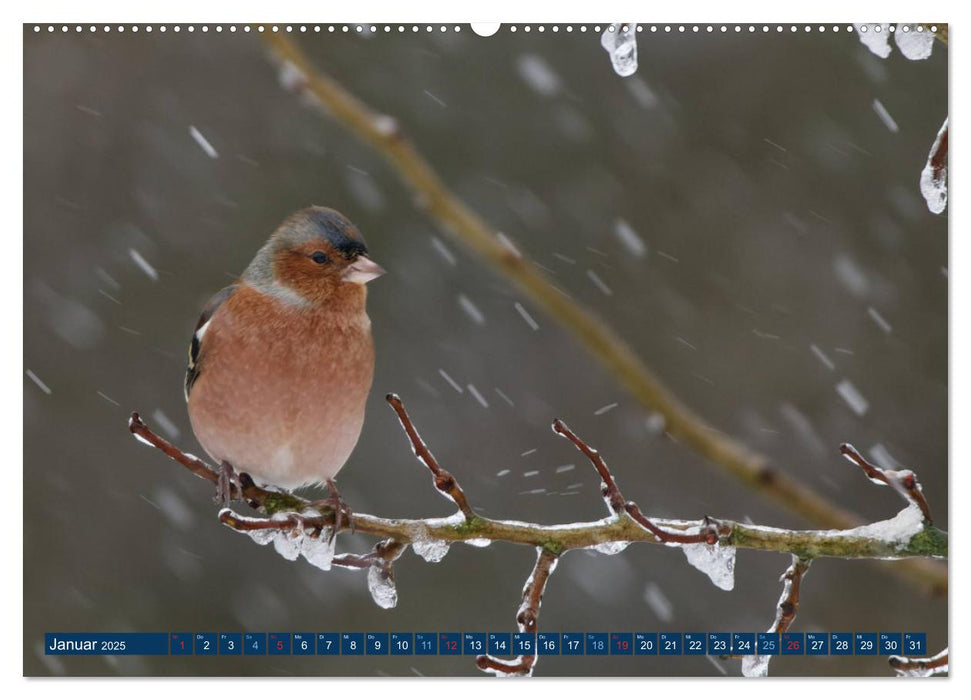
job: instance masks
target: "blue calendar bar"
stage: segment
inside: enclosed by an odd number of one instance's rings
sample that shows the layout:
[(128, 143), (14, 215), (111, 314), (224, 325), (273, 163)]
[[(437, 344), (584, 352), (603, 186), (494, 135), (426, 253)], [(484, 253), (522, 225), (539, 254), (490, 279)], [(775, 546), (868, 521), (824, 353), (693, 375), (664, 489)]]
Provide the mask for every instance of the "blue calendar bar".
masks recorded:
[(230, 656), (313, 655), (372, 656), (395, 655), (436, 655), (473, 656), (486, 653), (502, 657), (538, 655), (634, 656), (731, 655), (886, 656), (897, 654), (922, 657), (927, 654), (927, 634), (922, 632), (756, 632), (541, 632), (537, 634), (518, 632), (377, 632), (206, 632), (98, 633), (57, 632), (44, 634), (45, 654), (102, 656), (117, 655)]

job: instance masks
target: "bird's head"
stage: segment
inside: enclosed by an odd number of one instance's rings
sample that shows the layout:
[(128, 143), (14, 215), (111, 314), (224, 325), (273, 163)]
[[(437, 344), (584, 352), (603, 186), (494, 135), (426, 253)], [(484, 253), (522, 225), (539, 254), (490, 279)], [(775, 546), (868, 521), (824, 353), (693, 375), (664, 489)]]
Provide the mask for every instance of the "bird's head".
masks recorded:
[(386, 271), (368, 257), (368, 250), (362, 235), (350, 221), (336, 210), (314, 206), (299, 211), (287, 218), (276, 230), (254, 259), (243, 275), (243, 281), (283, 299), (299, 304), (318, 304), (336, 295), (364, 298), (363, 286)]

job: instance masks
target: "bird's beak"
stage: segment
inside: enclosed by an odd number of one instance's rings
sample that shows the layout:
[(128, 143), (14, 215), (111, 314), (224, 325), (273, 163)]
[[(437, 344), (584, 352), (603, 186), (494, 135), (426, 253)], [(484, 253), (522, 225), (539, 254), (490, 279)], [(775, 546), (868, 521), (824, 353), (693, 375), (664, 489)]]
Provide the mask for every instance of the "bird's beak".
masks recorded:
[(365, 284), (383, 275), (386, 271), (384, 268), (364, 255), (360, 255), (350, 266), (346, 268), (342, 275), (342, 281), (358, 284)]

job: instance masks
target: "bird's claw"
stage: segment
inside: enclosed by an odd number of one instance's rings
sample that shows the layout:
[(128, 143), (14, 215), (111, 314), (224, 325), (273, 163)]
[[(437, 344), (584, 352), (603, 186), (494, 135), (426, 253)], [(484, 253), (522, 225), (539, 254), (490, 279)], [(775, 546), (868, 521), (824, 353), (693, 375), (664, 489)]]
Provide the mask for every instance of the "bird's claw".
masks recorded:
[(213, 499), (214, 503), (223, 507), (228, 507), (233, 498), (233, 487), (236, 486), (238, 494), (242, 492), (242, 487), (237, 474), (229, 462), (222, 461), (218, 475), (218, 480), (216, 486), (216, 492)]
[(330, 535), (330, 541), (333, 541), (337, 533), (347, 525), (353, 530), (354, 526), (351, 511), (345, 502), (332, 479), (327, 479), (326, 484), (331, 496), (327, 498), (312, 502), (310, 507), (325, 507), (334, 511), (334, 526)]

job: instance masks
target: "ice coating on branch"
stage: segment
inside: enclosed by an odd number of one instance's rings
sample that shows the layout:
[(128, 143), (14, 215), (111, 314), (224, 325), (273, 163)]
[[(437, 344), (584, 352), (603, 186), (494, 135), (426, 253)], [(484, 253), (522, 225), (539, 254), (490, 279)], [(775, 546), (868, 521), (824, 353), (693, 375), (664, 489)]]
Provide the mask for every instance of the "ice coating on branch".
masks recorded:
[(608, 542), (604, 542), (593, 546), (590, 548), (602, 554), (613, 555), (622, 552), (629, 546), (630, 542), (622, 541), (612, 541)]
[(432, 563), (440, 562), (448, 552), (450, 546), (448, 542), (441, 540), (425, 539), (427, 540), (417, 540), (412, 543), (412, 549), (427, 562)]
[(949, 664), (945, 664), (941, 666), (933, 668), (921, 668), (917, 667), (912, 669), (896, 669), (896, 672), (899, 677), (928, 677), (945, 674), (949, 673)]
[(253, 541), (260, 545), (266, 545), (273, 541), (277, 532), (269, 529), (258, 529), (245, 532)]
[(915, 27), (910, 27), (908, 31), (904, 32), (904, 25), (898, 24), (894, 35), (895, 43), (903, 55), (910, 60), (923, 60), (931, 57), (934, 40), (934, 34), (927, 30), (918, 33)]
[(930, 211), (935, 214), (941, 214), (947, 206), (947, 166), (946, 145), (941, 144), (947, 137), (949, 119), (945, 119), (930, 150), (926, 164), (921, 173), (920, 180), (920, 189)]
[[(636, 28), (633, 24), (627, 25), (619, 23), (606, 28), (601, 38), (601, 46), (608, 52), (614, 70), (620, 77), (627, 77), (632, 75), (636, 72), (638, 65), (637, 61)], [(622, 30), (626, 26), (628, 31)]]
[[(853, 24), (862, 43), (873, 53), (882, 58), (887, 58), (891, 53), (889, 24), (875, 25)], [(880, 32), (874, 30), (876, 26), (880, 26)]]
[(382, 568), (378, 566), (370, 566), (367, 577), (368, 583), (368, 588), (375, 603), (380, 607), (386, 609), (390, 609), (395, 607), (397, 602), (397, 593), (394, 580), (392, 576)]
[(741, 670), (744, 677), (764, 677), (768, 675), (768, 669), (769, 663), (772, 657), (767, 655), (763, 656), (758, 655), (742, 656)]
[(908, 506), (899, 512), (894, 518), (865, 525), (841, 532), (841, 534), (850, 537), (860, 537), (882, 541), (888, 544), (895, 544), (902, 546), (909, 542), (912, 537), (922, 531), (924, 527), (924, 516), (918, 504), (912, 501)]
[(336, 540), (331, 537), (330, 529), (323, 529), (317, 538), (306, 538), (301, 553), (310, 564), (324, 571), (330, 571), (333, 559), (335, 555), (335, 548)]
[[(937, 666), (932, 665), (949, 655), (949, 649), (946, 649), (932, 657), (926, 658), (911, 658), (892, 655), (888, 659), (893, 667), (898, 677), (929, 677), (949, 673), (949, 664), (947, 663)], [(918, 665), (921, 661), (925, 666)], [(914, 665), (908, 668), (909, 663)]]
[(703, 543), (687, 544), (681, 547), (689, 564), (707, 575), (715, 586), (723, 590), (730, 591), (734, 589), (734, 571), (736, 555), (736, 550), (735, 546), (711, 545)]
[(305, 536), (302, 530), (287, 531), (277, 532), (273, 540), (274, 549), (279, 554), (286, 559), (292, 561), (296, 560), (300, 555), (302, 549)]
[[(273, 544), (275, 551), (292, 562), (302, 556), (312, 565), (324, 571), (330, 570), (335, 553), (335, 544), (329, 528), (324, 528), (319, 531), (308, 532), (301, 527), (289, 530), (281, 530), (270, 528), (260, 528), (248, 530), (236, 530), (249, 536), (256, 544), (263, 545)], [(259, 520), (237, 515), (227, 508), (220, 511), (220, 517), (225, 513), (231, 514), (233, 518), (241, 521), (258, 522)], [(272, 521), (283, 522), (289, 519), (292, 514), (278, 513), (271, 517)]]

